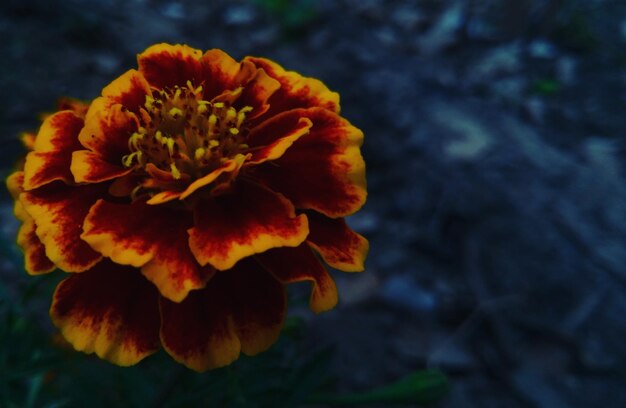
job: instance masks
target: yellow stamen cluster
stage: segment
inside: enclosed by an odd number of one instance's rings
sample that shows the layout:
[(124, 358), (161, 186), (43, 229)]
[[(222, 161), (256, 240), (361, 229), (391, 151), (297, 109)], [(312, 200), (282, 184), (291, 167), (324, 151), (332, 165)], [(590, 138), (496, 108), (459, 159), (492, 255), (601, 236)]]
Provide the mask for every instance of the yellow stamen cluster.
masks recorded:
[(125, 167), (134, 167), (140, 169), (151, 163), (159, 169), (171, 173), (174, 179), (180, 179), (185, 175), (195, 178), (202, 177), (229, 159), (237, 156), (249, 148), (245, 143), (248, 129), (245, 125), (246, 115), (253, 109), (247, 106), (237, 110), (224, 101), (216, 101), (210, 102), (202, 99), (202, 86), (194, 88), (189, 81), (186, 86), (156, 92), (151, 96), (147, 96), (144, 106), (140, 111), (142, 126), (130, 137), (128, 143), (130, 154), (123, 157), (122, 162)]

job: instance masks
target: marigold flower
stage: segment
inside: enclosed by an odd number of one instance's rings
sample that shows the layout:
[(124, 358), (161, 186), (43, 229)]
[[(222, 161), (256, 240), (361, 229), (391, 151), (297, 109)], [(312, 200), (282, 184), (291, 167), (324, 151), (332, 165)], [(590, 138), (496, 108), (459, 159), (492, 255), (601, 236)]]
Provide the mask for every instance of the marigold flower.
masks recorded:
[(221, 50), (200, 51), (184, 45), (157, 44), (138, 55), (138, 70), (130, 69), (103, 89), (102, 94), (88, 105), (65, 99), (59, 111), (46, 117), (38, 133), (22, 137), (29, 151), (21, 169), (9, 176), (7, 184), (15, 200), (15, 215), (23, 222), (18, 235), (28, 274), (44, 274), (57, 268), (71, 274), (56, 289), (50, 311), (53, 322), (76, 349), (124, 366), (134, 364), (163, 347), (173, 358), (198, 372), (226, 365), (237, 359), (240, 353), (252, 356), (269, 348), (277, 339), (286, 314), (285, 284), (309, 280), (312, 284), (310, 307), (315, 313), (332, 309), (337, 301), (337, 286), (319, 259), (334, 268), (349, 272), (361, 271), (368, 248), (367, 240), (347, 227), (343, 217), (358, 211), (366, 199), (365, 169), (360, 150), (364, 134), (339, 115), (339, 97), (318, 80), (287, 71), (268, 59), (247, 57), (238, 63)]

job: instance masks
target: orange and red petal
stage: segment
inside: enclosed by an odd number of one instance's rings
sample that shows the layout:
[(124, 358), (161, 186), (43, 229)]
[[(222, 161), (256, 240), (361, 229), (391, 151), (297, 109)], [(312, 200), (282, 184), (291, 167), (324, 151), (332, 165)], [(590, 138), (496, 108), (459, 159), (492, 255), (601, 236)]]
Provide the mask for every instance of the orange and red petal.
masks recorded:
[(106, 97), (99, 97), (93, 101), (87, 113), (84, 126), (78, 137), (81, 144), (87, 149), (98, 154), (103, 160), (112, 164), (117, 165), (121, 164), (123, 156), (129, 153), (128, 141), (133, 132), (137, 131), (139, 127), (139, 122), (136, 115), (119, 104), (111, 105)]
[(9, 175), (6, 180), (6, 185), (9, 192), (14, 200), (18, 199), (19, 195), (23, 190), (23, 185), (24, 175), (23, 171), (16, 171)]
[(127, 109), (137, 114), (139, 113), (139, 108), (144, 106), (146, 101), (146, 97), (152, 94), (149, 84), (142, 74), (136, 70), (131, 69), (117, 78), (103, 89), (102, 96), (108, 99), (108, 106), (116, 104), (120, 104)]
[(79, 117), (84, 119), (90, 103), (77, 99), (69, 97), (60, 97), (57, 102), (57, 109), (60, 111), (65, 110), (69, 110), (75, 113)]
[(204, 99), (210, 100), (222, 94), (227, 91), (232, 91), (249, 82), (256, 74), (257, 68), (250, 62), (241, 62), (236, 61), (222, 50), (216, 49), (210, 49), (201, 58), (203, 80), (202, 82)]
[(80, 274), (75, 274), (61, 282), (56, 289), (50, 311), (51, 318), (64, 337), (77, 350), (87, 353), (96, 353), (99, 357), (121, 366), (133, 365), (159, 349), (159, 336), (160, 318), (158, 306), (158, 292), (136, 269), (115, 264), (109, 261), (103, 261), (90, 270)]
[(125, 168), (120, 164), (118, 165), (107, 162), (100, 154), (87, 150), (73, 151), (70, 169), (77, 183), (96, 183), (124, 176), (132, 172), (132, 168)]
[(253, 176), (263, 184), (275, 191), (284, 194), (297, 208), (312, 209), (334, 218), (352, 214), (364, 204), (366, 197), (365, 164), (360, 152), (360, 147), (363, 141), (363, 133), (347, 121), (336, 114), (321, 108), (311, 108), (311, 109), (290, 111), (288, 115), (307, 118), (312, 121), (313, 125), (308, 134), (301, 137), (277, 160), (255, 167)]
[(339, 270), (347, 272), (359, 272), (364, 270), (364, 264), (369, 248), (369, 244), (367, 239), (350, 229), (343, 218), (332, 219), (316, 212), (308, 210), (307, 215), (309, 222), (310, 233), (307, 239), (307, 243), (317, 251), (328, 265)]
[(162, 43), (148, 47), (145, 51), (138, 55), (138, 59), (139, 71), (145, 78), (151, 86), (158, 89), (173, 88), (176, 86), (185, 86), (188, 80), (195, 86), (201, 85), (202, 79), (202, 70), (200, 60), (202, 56), (202, 52), (186, 45), (173, 45)]
[(241, 95), (236, 100), (233, 105), (237, 109), (241, 109), (247, 106), (252, 107), (252, 111), (246, 115), (248, 120), (256, 118), (266, 112), (270, 107), (268, 104), (268, 100), (280, 87), (280, 83), (271, 77), (262, 69), (258, 69), (255, 75), (251, 81), (244, 85)]
[(308, 223), (305, 215), (296, 216), (293, 205), (282, 196), (255, 184), (241, 182), (236, 186), (232, 192), (198, 203), (195, 210), (194, 227), (189, 230), (189, 242), (191, 250), (200, 264), (204, 265), (209, 264), (219, 270), (229, 269), (242, 259), (253, 254), (260, 253), (272, 248), (286, 246), (293, 247), (301, 244), (308, 234)]
[(248, 355), (253, 355), (266, 350), (278, 339), (286, 313), (286, 299), (284, 287), (255, 261), (251, 259), (246, 259), (230, 270), (217, 273), (202, 290), (192, 292), (182, 303), (176, 303), (163, 299), (161, 303), (162, 322), (161, 339), (164, 347), (176, 360), (197, 371), (203, 371), (227, 365), (239, 357), (240, 351)]
[(151, 206), (141, 200), (137, 200), (131, 204), (118, 204), (100, 200), (92, 208), (85, 220), (82, 238), (98, 252), (120, 264), (142, 267), (142, 273), (157, 286), (162, 295), (176, 302), (183, 300), (191, 290), (202, 288), (215, 272), (210, 266), (200, 267), (189, 249), (187, 230), (192, 224), (191, 213), (183, 210), (177, 210), (161, 206)]
[(73, 151), (82, 149), (77, 137), (83, 126), (83, 120), (70, 111), (62, 111), (49, 116), (42, 124), (33, 146), (34, 150), (27, 155), (24, 167), (24, 190), (31, 190), (56, 180), (61, 180), (67, 183), (73, 183), (74, 179), (70, 171), (71, 156)]
[(282, 156), (293, 143), (308, 132), (312, 125), (310, 119), (287, 113), (275, 116), (262, 124), (251, 130), (247, 142), (251, 148), (252, 156), (246, 164), (259, 164), (266, 161), (274, 160)]
[(274, 276), (269, 273), (255, 260), (251, 258), (247, 258), (238, 263), (233, 269), (220, 273), (220, 277), (231, 282), (232, 315), (236, 332), (241, 344), (241, 351), (245, 354), (250, 356), (255, 355), (266, 350), (275, 343), (279, 336), (284, 323), (287, 309), (286, 292), (284, 286)]
[(24, 253), (25, 263), (25, 269), (28, 274), (33, 275), (39, 275), (51, 272), (55, 269), (55, 266), (46, 255), (45, 248), (36, 234), (36, 226), (32, 218), (27, 218), (18, 231), (17, 243), (22, 249)]
[(180, 303), (173, 302), (165, 298), (161, 298), (160, 306), (162, 323), (160, 333), (161, 342), (165, 350), (177, 361), (192, 369), (200, 372), (228, 365), (239, 357), (241, 349), (241, 345), (234, 326), (230, 304), (231, 293), (224, 288), (219, 273), (212, 278), (204, 289), (193, 291)]
[[(221, 166), (214, 170), (210, 173), (198, 179), (193, 182), (182, 192), (181, 192), (179, 197), (181, 200), (186, 198), (192, 194), (197, 190), (215, 181), (219, 177), (223, 174), (228, 173), (237, 172), (240, 168), (242, 164), (242, 160), (226, 160)], [(150, 204), (157, 203), (154, 197), (149, 201)], [(166, 192), (161, 194), (167, 194)]]
[(275, 92), (269, 100), (270, 108), (267, 117), (286, 111), (297, 108), (321, 107), (336, 113), (340, 111), (339, 104), (339, 95), (331, 91), (320, 81), (314, 78), (304, 77), (297, 73), (292, 71), (285, 71), (283, 67), (276, 63), (267, 59), (254, 57), (246, 57), (243, 61), (249, 61), (255, 64), (258, 68), (262, 68), (268, 75), (280, 82), (280, 89)]
[(285, 284), (307, 281), (312, 282), (312, 289), (309, 303), (311, 310), (317, 313), (327, 311), (335, 307), (338, 301), (338, 294), (336, 285), (333, 279), (308, 246), (305, 244), (295, 248), (277, 248), (256, 256), (259, 262), (281, 282)]
[(67, 186), (59, 182), (55, 182), (32, 191), (21, 193), (20, 199), (26, 211), (33, 219), (37, 227), (35, 232), (45, 247), (47, 257), (57, 266), (67, 272), (81, 272), (90, 268), (101, 259), (101, 255), (93, 250), (86, 242), (81, 239), (83, 221), (92, 205), (96, 202), (97, 198), (106, 192), (106, 186), (100, 185), (88, 185), (76, 187)]

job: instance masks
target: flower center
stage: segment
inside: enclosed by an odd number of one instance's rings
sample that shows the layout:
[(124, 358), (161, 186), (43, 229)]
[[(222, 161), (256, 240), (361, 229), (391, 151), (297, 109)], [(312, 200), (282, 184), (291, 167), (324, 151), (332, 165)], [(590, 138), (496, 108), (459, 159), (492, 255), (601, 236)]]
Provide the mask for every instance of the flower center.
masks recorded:
[(202, 86), (194, 88), (189, 81), (186, 86), (160, 91), (152, 96), (146, 96), (145, 109), (140, 109), (143, 125), (129, 137), (128, 145), (131, 153), (123, 157), (122, 162), (125, 167), (145, 168), (149, 163), (161, 170), (170, 172), (175, 179), (181, 179), (185, 174), (195, 179), (204, 176), (228, 160), (241, 155), (248, 147), (245, 143), (248, 130), (245, 124), (246, 114), (253, 109), (249, 105), (237, 110), (227, 102), (210, 102), (202, 99)]

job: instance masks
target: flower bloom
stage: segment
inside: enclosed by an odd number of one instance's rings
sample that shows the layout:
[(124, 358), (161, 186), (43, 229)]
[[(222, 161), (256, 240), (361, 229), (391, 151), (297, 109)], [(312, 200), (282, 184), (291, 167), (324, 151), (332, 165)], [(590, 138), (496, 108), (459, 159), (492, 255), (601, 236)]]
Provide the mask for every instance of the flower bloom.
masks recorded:
[(28, 274), (43, 274), (58, 268), (70, 274), (56, 289), (50, 311), (53, 322), (74, 347), (120, 365), (132, 365), (163, 347), (174, 359), (197, 371), (228, 365), (242, 353), (252, 356), (267, 349), (277, 340), (286, 314), (285, 284), (302, 281), (311, 281), (310, 308), (317, 313), (334, 307), (338, 299), (336, 285), (321, 261), (346, 273), (361, 271), (368, 248), (367, 240), (347, 227), (343, 217), (358, 211), (366, 199), (365, 169), (360, 150), (364, 134), (339, 115), (339, 96), (317, 80), (287, 71), (268, 59), (246, 57), (239, 63), (217, 48), (204, 53), (184, 45), (157, 44), (138, 55), (138, 70), (131, 69), (103, 88), (102, 95), (89, 104), (67, 101), (44, 121), (38, 133), (22, 138), (30, 151), (21, 167), (6, 182), (15, 200), (15, 214), (23, 223), (18, 234)]

